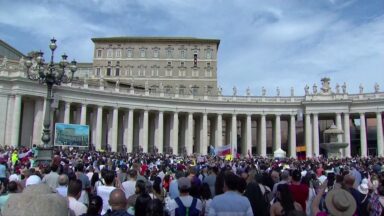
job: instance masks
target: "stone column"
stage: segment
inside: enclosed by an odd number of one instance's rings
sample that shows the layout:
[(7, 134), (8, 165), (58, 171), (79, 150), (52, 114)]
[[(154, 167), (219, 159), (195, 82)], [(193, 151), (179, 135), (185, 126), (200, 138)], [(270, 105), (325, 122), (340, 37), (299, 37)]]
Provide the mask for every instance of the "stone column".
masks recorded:
[(298, 157), (297, 156), (296, 153), (296, 122), (295, 115), (291, 115), (290, 117), (290, 121), (289, 132), (290, 133), (289, 138), (289, 152), (288, 150), (289, 157), (294, 158)]
[(143, 152), (148, 152), (148, 110), (144, 110), (143, 117), (143, 127), (142, 140), (142, 144)]
[(129, 109), (128, 114), (128, 127), (127, 144), (127, 152), (132, 152), (133, 150), (133, 140), (134, 126), (133, 128), (134, 120), (134, 111), (133, 109)]
[(173, 132), (172, 137), (172, 146), (171, 146), (173, 150), (173, 154), (178, 154), (178, 144), (179, 128), (179, 123), (178, 112), (174, 112), (172, 121), (173, 119), (172, 126), (173, 126), (172, 131)]
[(35, 102), (35, 114), (34, 118), (33, 135), (33, 144), (39, 144), (41, 143), (41, 139), (43, 126), (43, 121), (44, 101), (41, 99), (37, 99)]
[(86, 125), (87, 109), (87, 104), (82, 104), (81, 109), (81, 115), (80, 124), (82, 125)]
[(377, 112), (376, 115), (377, 133), (377, 148), (378, 156), (382, 157), (384, 155), (383, 148), (383, 132), (382, 117), (381, 112)]
[(188, 113), (187, 125), (186, 132), (187, 136), (186, 138), (187, 140), (186, 145), (186, 149), (187, 155), (189, 155), (193, 153), (193, 121), (193, 113)]
[(361, 156), (363, 157), (367, 157), (367, 141), (366, 130), (365, 115), (364, 113), (360, 113), (360, 138), (361, 152)]
[(348, 143), (348, 145), (344, 150), (344, 157), (351, 157), (351, 151), (350, 134), (350, 122), (349, 113), (344, 113), (344, 142)]
[(222, 138), (222, 114), (218, 113), (220, 114), (217, 114), (216, 128), (215, 141), (215, 147), (219, 147), (223, 145)]
[(264, 114), (261, 115), (260, 126), (260, 137), (261, 135), (260, 142), (260, 146), (261, 144), (260, 150), (261, 148), (260, 156), (266, 157), (267, 155), (267, 145), (266, 122), (266, 115)]
[(158, 150), (158, 153), (163, 153), (163, 140), (164, 122), (164, 118), (163, 111), (159, 111), (158, 113), (157, 120), (157, 136), (155, 142), (156, 143), (155, 145)]
[(311, 114), (307, 113), (305, 115), (305, 137), (306, 153), (306, 157), (308, 158), (313, 156), (312, 153), (312, 142), (311, 125)]
[(246, 131), (246, 149), (243, 154), (246, 155), (248, 154), (248, 150), (252, 156), (252, 122), (251, 115), (249, 114), (247, 114), (246, 119), (246, 125), (245, 123)]
[(237, 117), (235, 113), (232, 114), (231, 129), (231, 151), (232, 155), (235, 155), (235, 149), (237, 154)]
[(318, 119), (318, 115), (319, 114), (315, 113), (313, 115), (313, 155), (316, 157), (318, 157), (320, 153), (319, 140), (319, 128)]
[(103, 108), (102, 106), (98, 106), (97, 110), (97, 114), (96, 131), (96, 147), (95, 145), (96, 150), (101, 150), (102, 142), (102, 130)]
[(207, 113), (203, 113), (202, 120), (202, 135), (201, 140), (200, 153), (204, 155), (208, 154), (207, 153), (208, 143), (208, 122)]
[[(342, 126), (341, 113), (336, 113), (336, 127), (341, 130), (342, 130)], [(339, 134), (337, 137), (338, 142), (343, 142), (342, 138), (342, 134)]]
[(64, 122), (65, 124), (69, 124), (70, 122), (70, 116), (71, 106), (71, 102), (65, 102), (65, 106), (64, 117)]
[(275, 116), (275, 125), (274, 130), (275, 128), (274, 135), (274, 151), (278, 149), (281, 149), (281, 121), (280, 116), (281, 115), (277, 114)]
[(112, 152), (116, 152), (117, 151), (118, 139), (118, 107), (114, 107), (113, 109), (112, 126), (112, 131), (111, 150)]
[(22, 100), (21, 95), (15, 95), (14, 102), (13, 114), (12, 121), (12, 130), (11, 145), (14, 147), (18, 147), (19, 145), (20, 126), (21, 114), (21, 108)]

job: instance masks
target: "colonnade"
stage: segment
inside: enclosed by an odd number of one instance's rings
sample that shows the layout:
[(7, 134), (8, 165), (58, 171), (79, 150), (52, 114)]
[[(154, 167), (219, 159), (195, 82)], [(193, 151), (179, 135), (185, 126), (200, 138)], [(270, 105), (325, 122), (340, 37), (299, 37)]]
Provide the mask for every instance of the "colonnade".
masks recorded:
[[(158, 110), (154, 109), (122, 107), (110, 105), (100, 105), (88, 103), (61, 101), (56, 109), (55, 116), (52, 125), (60, 122), (74, 124), (85, 124), (90, 126), (90, 139), (95, 148), (99, 150), (108, 148), (112, 151), (123, 151), (131, 152), (135, 151), (186, 154), (198, 153), (207, 154), (209, 145), (216, 147), (228, 144), (232, 144), (233, 151), (237, 151), (243, 155), (250, 153), (266, 156), (276, 150), (282, 148), (282, 134), (286, 134), (284, 149), (289, 157), (296, 157), (296, 149), (298, 141), (297, 129), (298, 113), (289, 114), (276, 112), (267, 113), (235, 112), (195, 112), (184, 110)], [(306, 157), (312, 157), (320, 155), (320, 133), (319, 120), (325, 116), (334, 120), (336, 127), (344, 131), (343, 135), (338, 135), (338, 141), (349, 143), (348, 147), (342, 151), (343, 156), (351, 157), (351, 139), (350, 135), (351, 121), (350, 116), (352, 115), (360, 120), (360, 156), (368, 156), (366, 116), (365, 112), (355, 113), (338, 112), (333, 114), (327, 113), (304, 113), (303, 125), (305, 153)], [(12, 115), (9, 121), (10, 129), (7, 134), (11, 134), (4, 142), (16, 146), (20, 144), (25, 145), (22, 141), (21, 137), (26, 131), (23, 119), (29, 114), (28, 107), (23, 104), (23, 95), (17, 94), (9, 98), (11, 103), (8, 107), (12, 108)], [(44, 98), (35, 98), (34, 102), (30, 136), (33, 143), (39, 143), (41, 135), (45, 104)], [(367, 114), (376, 118), (377, 146), (377, 154), (384, 156), (382, 116), (381, 112)], [(267, 139), (267, 125), (272, 125), (272, 141)], [(282, 127), (280, 122), (287, 122), (287, 127)], [(272, 146), (267, 146), (267, 143), (272, 143)], [(288, 131), (283, 133), (283, 129)], [(240, 150), (236, 149), (240, 146)]]

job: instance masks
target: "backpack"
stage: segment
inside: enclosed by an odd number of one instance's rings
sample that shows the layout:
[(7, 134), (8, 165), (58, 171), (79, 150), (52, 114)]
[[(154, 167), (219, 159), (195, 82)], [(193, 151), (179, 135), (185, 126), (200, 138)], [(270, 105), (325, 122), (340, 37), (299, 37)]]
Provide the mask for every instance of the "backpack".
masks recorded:
[(261, 213), (268, 216), (270, 212), (271, 202), (272, 199), (271, 198), (272, 193), (263, 185), (264, 191), (264, 193), (262, 193), (264, 201), (263, 204), (265, 207), (265, 212)]
[(175, 209), (175, 216), (198, 216), (200, 215), (200, 211), (196, 208), (197, 200), (197, 198), (193, 198), (193, 199), (192, 203), (190, 207), (185, 207), (182, 202), (180, 198), (179, 197), (175, 198), (175, 200), (176, 204), (177, 202), (178, 208)]

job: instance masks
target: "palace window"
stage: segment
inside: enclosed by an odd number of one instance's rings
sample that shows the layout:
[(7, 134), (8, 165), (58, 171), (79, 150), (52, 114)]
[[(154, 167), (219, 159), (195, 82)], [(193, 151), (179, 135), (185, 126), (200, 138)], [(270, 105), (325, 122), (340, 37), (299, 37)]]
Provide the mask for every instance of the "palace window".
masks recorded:
[(154, 50), (153, 57), (155, 58), (159, 58), (159, 50)]
[(151, 76), (154, 77), (158, 77), (159, 75), (159, 73), (158, 68), (153, 68), (151, 71)]
[(113, 56), (113, 50), (112, 49), (108, 49), (107, 53), (107, 57), (110, 58), (114, 57)]
[(167, 58), (172, 58), (172, 50), (168, 49), (167, 52)]
[(116, 52), (116, 58), (121, 58), (121, 49), (117, 49)]
[(145, 58), (146, 56), (146, 54), (145, 49), (141, 49), (140, 52), (140, 56), (141, 58)]
[(106, 76), (111, 76), (111, 68), (109, 66), (107, 69)]
[(185, 91), (186, 87), (183, 85), (182, 84), (179, 88), (179, 93), (180, 95), (184, 95), (186, 92)]
[(187, 58), (186, 57), (185, 50), (181, 50), (180, 53), (180, 57), (183, 59)]
[(128, 58), (132, 58), (133, 56), (133, 49), (128, 49), (127, 52), (127, 56)]
[(211, 70), (207, 70), (206, 72), (205, 70), (205, 76), (208, 77), (212, 77), (212, 71)]
[(170, 94), (171, 92), (172, 87), (170, 86), (166, 86), (164, 87), (165, 91), (166, 94)]
[(185, 77), (186, 75), (186, 71), (184, 70), (179, 70), (179, 76), (181, 77)]
[(185, 67), (185, 62), (180, 62), (180, 67)]
[(120, 76), (120, 68), (116, 68), (115, 71), (115, 76)]
[(197, 86), (193, 86), (192, 89), (192, 95), (196, 96), (198, 93), (198, 91), (199, 87)]
[(165, 71), (165, 76), (172, 76), (172, 70), (168, 69), (166, 70)]
[(206, 59), (211, 59), (212, 57), (212, 50), (211, 49), (207, 49), (206, 52)]
[(100, 75), (100, 68), (96, 68), (96, 76), (99, 77)]
[(102, 56), (102, 50), (97, 50), (97, 58), (101, 58)]
[(194, 67), (197, 67), (197, 59), (198, 57), (196, 53), (194, 55)]

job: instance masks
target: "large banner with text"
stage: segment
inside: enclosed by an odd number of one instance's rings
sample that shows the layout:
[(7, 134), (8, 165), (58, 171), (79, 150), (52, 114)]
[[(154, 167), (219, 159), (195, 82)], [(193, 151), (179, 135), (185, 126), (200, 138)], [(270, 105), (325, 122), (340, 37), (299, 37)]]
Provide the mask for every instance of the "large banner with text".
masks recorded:
[(56, 123), (55, 126), (55, 134), (54, 145), (57, 146), (80, 147), (89, 147), (89, 125), (72, 124)]

